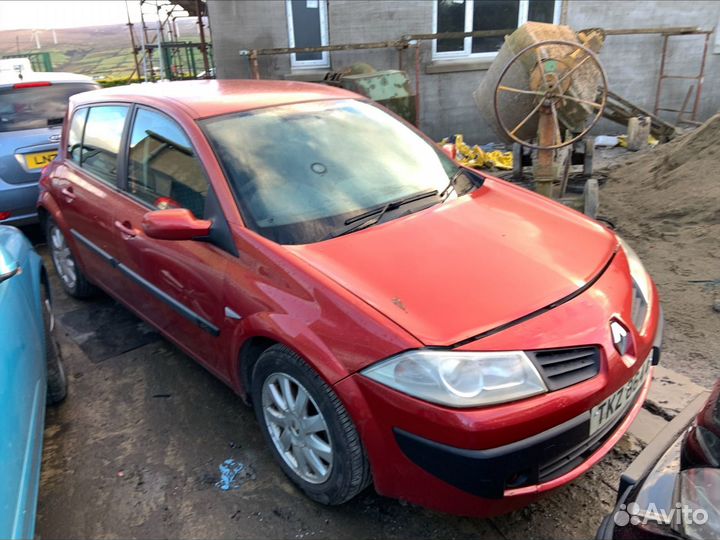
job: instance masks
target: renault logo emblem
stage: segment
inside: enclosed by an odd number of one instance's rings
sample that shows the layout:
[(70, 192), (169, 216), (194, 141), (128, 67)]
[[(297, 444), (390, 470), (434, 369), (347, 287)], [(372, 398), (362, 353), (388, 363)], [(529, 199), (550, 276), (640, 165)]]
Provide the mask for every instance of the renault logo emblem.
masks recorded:
[(610, 324), (611, 333), (613, 342), (616, 349), (621, 355), (625, 355), (628, 350), (630, 341), (628, 332), (621, 324), (616, 321), (612, 321)]

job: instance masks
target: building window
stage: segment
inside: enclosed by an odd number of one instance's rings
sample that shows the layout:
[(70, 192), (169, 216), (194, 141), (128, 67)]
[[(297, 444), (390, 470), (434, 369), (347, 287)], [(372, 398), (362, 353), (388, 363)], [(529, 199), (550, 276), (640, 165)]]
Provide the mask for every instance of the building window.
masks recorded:
[[(286, 0), (289, 40), (289, 47), (314, 47), (329, 45), (328, 35), (327, 0)], [(328, 51), (315, 53), (291, 53), (291, 67), (296, 68), (326, 68), (330, 66)]]
[[(553, 23), (557, 24), (559, 20), (561, 0), (434, 0), (435, 4), (433, 26), (433, 31), (437, 33), (450, 32), (461, 32), (514, 29), (529, 21)], [(477, 38), (469, 37), (454, 39), (439, 39), (433, 41), (433, 59), (453, 58), (474, 57), (492, 59), (505, 41), (503, 36)]]

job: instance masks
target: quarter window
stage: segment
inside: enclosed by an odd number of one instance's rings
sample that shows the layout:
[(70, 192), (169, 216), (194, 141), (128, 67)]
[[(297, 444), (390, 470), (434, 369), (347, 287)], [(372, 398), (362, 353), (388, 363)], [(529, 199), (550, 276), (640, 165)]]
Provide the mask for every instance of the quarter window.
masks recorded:
[(195, 154), (188, 138), (179, 126), (165, 115), (144, 109), (138, 109), (130, 139), (128, 170), (128, 192), (148, 205), (157, 209), (174, 208), (187, 208), (198, 218), (204, 217), (205, 202), (208, 194), (208, 183), (200, 163)]
[[(327, 5), (326, 0), (286, 0), (289, 40), (289, 47), (314, 47), (325, 46), (329, 44), (328, 33)], [(293, 68), (303, 68), (330, 67), (329, 52), (318, 52), (316, 53), (291, 53), (291, 64)]]
[[(559, 22), (560, 0), (435, 0), (434, 31), (438, 33), (501, 30), (513, 30), (528, 21), (555, 23)], [(472, 37), (434, 40), (433, 45), (433, 59), (470, 57), (493, 58), (504, 42), (504, 36), (494, 36), (490, 37)]]
[(103, 181), (115, 185), (117, 181), (117, 159), (128, 110), (128, 106), (110, 105), (91, 107), (88, 112), (80, 155), (80, 166), (88, 171)]
[(67, 155), (69, 159), (79, 164), (82, 144), (82, 137), (88, 110), (87, 108), (76, 110), (73, 116), (68, 133), (67, 148)]

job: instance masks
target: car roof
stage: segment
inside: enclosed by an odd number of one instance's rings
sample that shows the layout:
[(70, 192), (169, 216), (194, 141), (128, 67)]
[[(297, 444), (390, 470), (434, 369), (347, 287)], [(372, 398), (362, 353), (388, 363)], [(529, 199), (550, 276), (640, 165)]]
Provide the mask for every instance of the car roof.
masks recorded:
[(18, 72), (5, 71), (0, 74), (0, 86), (11, 85), (19, 83), (44, 82), (50, 82), (54, 84), (63, 83), (86, 82), (90, 83), (94, 82), (91, 77), (74, 73), (60, 72), (48, 72), (22, 71), (22, 78)]
[(114, 87), (81, 93), (71, 97), (70, 101), (73, 108), (86, 104), (107, 101), (124, 101), (155, 106), (177, 106), (184, 109), (187, 114), (196, 119), (225, 114), (301, 102), (323, 100), (357, 98), (357, 94), (328, 85), (288, 81), (254, 80), (196, 80), (150, 83), (141, 83)]

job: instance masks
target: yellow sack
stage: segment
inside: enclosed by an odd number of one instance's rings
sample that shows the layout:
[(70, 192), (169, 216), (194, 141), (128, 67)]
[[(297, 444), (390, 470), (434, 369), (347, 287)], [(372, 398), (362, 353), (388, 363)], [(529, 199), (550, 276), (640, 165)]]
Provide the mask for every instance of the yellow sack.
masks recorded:
[[(505, 170), (511, 170), (513, 165), (512, 152), (504, 152), (497, 150), (489, 152), (484, 151), (477, 144), (472, 147), (465, 143), (462, 134), (457, 134), (455, 138), (456, 160), (462, 165), (474, 168), (493, 168)], [(439, 142), (441, 146), (448, 143), (448, 139), (446, 138)]]
[[(627, 147), (627, 135), (619, 135), (618, 138), (618, 146), (625, 148)], [(654, 136), (650, 135), (648, 137), (648, 146), (653, 147), (660, 143)]]

